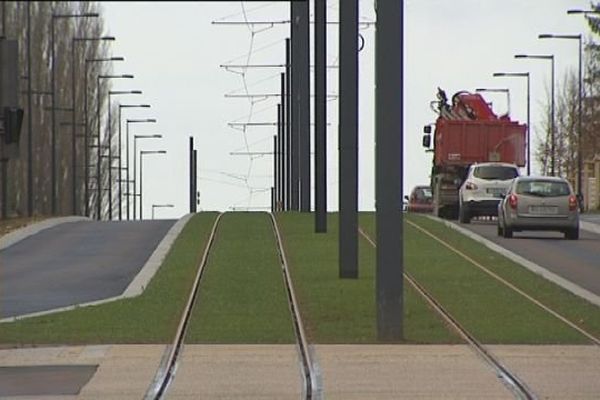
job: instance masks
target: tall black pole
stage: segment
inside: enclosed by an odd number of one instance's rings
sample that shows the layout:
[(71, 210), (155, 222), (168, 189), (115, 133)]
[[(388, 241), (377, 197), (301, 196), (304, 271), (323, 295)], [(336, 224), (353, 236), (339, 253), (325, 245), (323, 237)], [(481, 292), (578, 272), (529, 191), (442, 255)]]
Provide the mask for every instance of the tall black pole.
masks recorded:
[(314, 135), (315, 157), (315, 232), (322, 233), (327, 231), (327, 198), (326, 175), (326, 61), (326, 0), (314, 0), (314, 7), (315, 20), (314, 31), (314, 60), (315, 64), (314, 77), (314, 84), (315, 98), (314, 102), (315, 112), (315, 128)]
[(281, 211), (287, 211), (286, 203), (287, 199), (286, 200), (287, 195), (286, 186), (287, 188), (286, 153), (287, 140), (286, 133), (286, 112), (287, 104), (285, 92), (286, 78), (285, 73), (281, 73), (281, 80), (280, 84), (281, 96), (280, 100), (281, 104), (280, 116), (281, 124), (279, 132), (280, 138), (280, 153), (279, 157), (280, 163), (280, 193)]
[[(6, 219), (8, 214), (7, 199), (7, 187), (8, 189), (7, 180), (7, 165), (8, 159), (4, 157), (4, 150), (5, 146), (4, 137), (2, 137), (0, 145), (0, 160), (1, 178), (0, 176), (1, 184), (2, 196), (1, 200), (2, 204), (0, 214), (0, 219)], [(1, 40), (6, 40), (6, 2), (2, 2), (2, 31)], [(0, 95), (4, 88), (0, 87)], [(7, 133), (5, 128), (4, 135), (8, 134)]]
[(71, 46), (72, 64), (72, 80), (71, 84), (72, 96), (72, 116), (71, 159), (71, 172), (72, 196), (71, 200), (72, 204), (72, 211), (73, 215), (77, 215), (77, 190), (76, 183), (77, 185), (76, 172), (76, 111), (77, 107), (76, 102), (76, 87), (75, 83), (76, 69), (76, 42), (73, 37)]
[(291, 1), (291, 65), (291, 90), (290, 94), (291, 108), (291, 122), (292, 150), (291, 157), (292, 179), (291, 196), (292, 194), (291, 208), (295, 211), (299, 210), (299, 187), (300, 183), (299, 158), (299, 150), (300, 144), (299, 135), (299, 80), (300, 70), (299, 72), (300, 48), (299, 19), (299, 2)]
[(122, 143), (121, 124), (122, 126), (121, 119), (121, 108), (122, 110), (121, 104), (119, 104), (118, 111), (118, 122), (119, 126), (118, 131), (118, 152), (119, 156), (118, 181), (119, 211), (119, 220), (122, 221), (122, 182), (122, 161), (123, 157), (122, 152)]
[(580, 203), (580, 207), (584, 208), (583, 207), (583, 189), (582, 184), (583, 162), (582, 154), (583, 150), (582, 145), (582, 37), (580, 33), (578, 40), (579, 40), (579, 50), (578, 87), (578, 141), (577, 162), (578, 166), (577, 171), (577, 188), (578, 200)]
[(101, 145), (102, 147), (101, 138), (101, 101), (100, 74), (97, 79), (97, 124), (98, 128), (97, 145), (96, 175), (97, 197), (97, 219), (101, 221), (101, 213), (102, 193), (101, 170)]
[(293, 151), (292, 128), (292, 110), (293, 104), (291, 96), (291, 42), (289, 38), (286, 38), (286, 70), (285, 74), (286, 84), (285, 90), (286, 118), (285, 133), (287, 146), (286, 151), (286, 210), (293, 210), (292, 203), (292, 187), (293, 183), (292, 172), (292, 157)]
[(339, 141), (339, 275), (342, 278), (358, 278), (358, 114), (358, 0), (345, 0), (339, 4), (340, 15), (339, 38)]
[(280, 104), (280, 107), (278, 107), (278, 118), (279, 122), (278, 137), (278, 151), (277, 158), (278, 162), (277, 166), (278, 170), (278, 186), (277, 211), (284, 211), (284, 189), (285, 181), (284, 158), (284, 147), (285, 143), (284, 130), (284, 117), (283, 104)]
[[(272, 212), (277, 211), (278, 182), (279, 177), (278, 164), (278, 135), (274, 135), (273, 138), (273, 185), (272, 190), (273, 188), (273, 194), (272, 192), (273, 197)], [(277, 106), (279, 115), (280, 105)], [(279, 120), (277, 126), (279, 129)]]
[(194, 149), (193, 143), (194, 139), (191, 135), (189, 138), (189, 209), (190, 213), (194, 213), (194, 184), (193, 186), (194, 176), (193, 153)]
[(108, 197), (109, 211), (109, 215), (108, 219), (112, 221), (112, 205), (113, 201), (112, 194), (112, 139), (111, 114), (111, 110), (110, 93), (109, 91), (108, 96)]
[(31, 56), (31, 2), (27, 2), (27, 72), (28, 77), (27, 82), (27, 96), (28, 108), (27, 112), (28, 116), (28, 131), (27, 152), (28, 156), (27, 177), (27, 211), (30, 218), (33, 214), (33, 179), (32, 130), (32, 81)]
[(309, 23), (309, 1), (297, 2), (298, 11), (297, 18), (298, 27), (297, 31), (298, 35), (298, 39), (295, 43), (299, 46), (298, 53), (298, 58), (296, 63), (298, 74), (298, 121), (299, 149), (300, 211), (305, 212), (310, 212), (311, 208), (311, 173), (310, 150), (310, 61), (309, 50), (310, 46)]
[(198, 195), (197, 188), (197, 151), (195, 148), (193, 151), (193, 212), (197, 212), (197, 199)]
[(530, 141), (531, 133), (530, 135), (531, 130), (530, 125), (530, 75), (529, 71), (526, 75), (527, 81), (527, 176), (531, 175), (531, 160)]
[(55, 20), (54, 16), (51, 16), (51, 90), (52, 94), (51, 96), (52, 100), (51, 109), (51, 180), (51, 211), (52, 215), (56, 215), (57, 211), (56, 175), (56, 118), (55, 114), (56, 108), (56, 98), (55, 75), (55, 58), (54, 39), (55, 35), (54, 30)]
[(554, 88), (555, 84), (554, 65), (554, 55), (551, 58), (551, 118), (551, 130), (552, 134), (551, 141), (551, 176), (555, 176), (555, 142), (556, 138), (555, 127), (555, 103)]
[(84, 202), (85, 216), (90, 217), (89, 200), (89, 167), (90, 169), (89, 160), (89, 137), (90, 135), (88, 123), (88, 62), (87, 59), (84, 63), (84, 85), (85, 89), (84, 102), (84, 124), (85, 126), (84, 143)]
[(376, 46), (376, 113), (375, 118), (376, 130), (376, 227), (377, 233), (376, 278), (377, 327), (379, 341), (394, 341), (401, 340), (403, 335), (403, 218), (401, 209), (403, 182), (403, 140), (403, 4), (402, 0), (378, 0), (377, 5)]

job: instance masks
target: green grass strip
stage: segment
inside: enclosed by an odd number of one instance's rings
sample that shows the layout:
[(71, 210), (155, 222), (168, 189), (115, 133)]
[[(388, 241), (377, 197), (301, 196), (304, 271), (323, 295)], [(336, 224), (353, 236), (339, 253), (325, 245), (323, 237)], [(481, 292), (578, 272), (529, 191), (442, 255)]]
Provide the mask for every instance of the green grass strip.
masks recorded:
[[(377, 343), (375, 292), (375, 249), (363, 239), (359, 238), (359, 279), (339, 279), (338, 260), (338, 214), (328, 214), (328, 233), (314, 234), (314, 218), (313, 214), (289, 213), (281, 213), (277, 215), (285, 244), (291, 275), (296, 292), (303, 321), (311, 343)], [(404, 290), (404, 335), (406, 343), (457, 343), (461, 340), (448, 330), (444, 324), (413, 289), (405, 283)]]
[[(600, 336), (600, 308), (579, 297), (510, 260), (498, 253), (438, 222), (424, 216), (409, 215), (408, 218), (437, 236), (442, 237), (445, 241), (531, 296), (595, 336)], [(547, 336), (547, 340), (551, 341), (549, 335), (544, 335), (543, 326), (535, 328), (540, 336)], [(506, 307), (510, 304), (504, 298), (500, 298), (496, 301)], [(557, 338), (557, 342), (570, 342), (566, 337)], [(433, 247), (433, 239), (427, 239)], [(471, 269), (477, 269), (471, 263)], [(575, 344), (581, 340), (574, 340)], [(522, 318), (528, 318), (525, 314)]]
[(176, 240), (160, 268), (142, 295), (137, 297), (45, 316), (30, 318), (10, 323), (0, 324), (0, 344), (87, 344), (118, 343), (170, 343), (175, 333), (180, 316), (190, 291), (199, 261), (202, 255), (217, 213), (200, 213), (190, 219)]
[(186, 342), (191, 343), (294, 343), (294, 335), (293, 326), (276, 245), (276, 240), (269, 215), (265, 213), (236, 213), (224, 214), (218, 228), (215, 241), (204, 272), (196, 304), (193, 313)]

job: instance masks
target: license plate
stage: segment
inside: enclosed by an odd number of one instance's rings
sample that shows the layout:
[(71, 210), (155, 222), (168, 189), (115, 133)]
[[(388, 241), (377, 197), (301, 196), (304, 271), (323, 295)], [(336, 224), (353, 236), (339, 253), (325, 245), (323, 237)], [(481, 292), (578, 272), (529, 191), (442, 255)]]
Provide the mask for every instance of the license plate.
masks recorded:
[(547, 215), (554, 215), (558, 213), (558, 207), (554, 206), (530, 206), (528, 211), (532, 214)]
[(487, 191), (487, 193), (492, 195), (496, 197), (500, 197), (505, 191), (504, 189), (500, 188), (489, 188), (485, 191)]

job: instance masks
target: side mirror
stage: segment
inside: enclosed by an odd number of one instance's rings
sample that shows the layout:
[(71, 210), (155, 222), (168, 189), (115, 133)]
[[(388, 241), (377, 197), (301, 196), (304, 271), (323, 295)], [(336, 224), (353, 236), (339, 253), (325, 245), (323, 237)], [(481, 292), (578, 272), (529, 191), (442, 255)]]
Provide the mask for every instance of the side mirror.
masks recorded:
[(427, 134), (422, 136), (422, 143), (423, 147), (428, 148), (430, 147), (431, 143), (431, 136)]
[(431, 126), (429, 125), (425, 125), (423, 129), (423, 131), (424, 133), (429, 135), (431, 132)]
[(410, 196), (406, 195), (404, 197), (405, 200), (409, 201), (409, 197)]
[(502, 192), (504, 193), (500, 193), (499, 196), (502, 200), (503, 199), (507, 197), (506, 194), (507, 193)]

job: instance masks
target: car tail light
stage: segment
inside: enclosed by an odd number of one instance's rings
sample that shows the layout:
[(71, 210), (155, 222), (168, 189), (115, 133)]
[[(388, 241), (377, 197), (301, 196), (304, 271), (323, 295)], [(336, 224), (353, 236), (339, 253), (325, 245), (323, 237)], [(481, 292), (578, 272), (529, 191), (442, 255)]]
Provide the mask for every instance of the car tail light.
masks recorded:
[(569, 198), (569, 210), (572, 211), (576, 210), (578, 205), (577, 199), (576, 196), (572, 195), (570, 195)]
[(511, 194), (508, 199), (509, 204), (511, 208), (515, 209), (517, 208), (518, 200), (517, 196), (515, 194)]
[(465, 188), (467, 190), (477, 190), (477, 185), (469, 181), (467, 183), (466, 181)]

